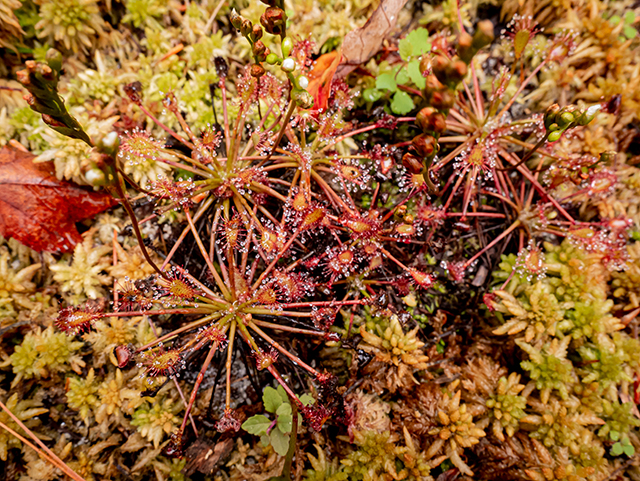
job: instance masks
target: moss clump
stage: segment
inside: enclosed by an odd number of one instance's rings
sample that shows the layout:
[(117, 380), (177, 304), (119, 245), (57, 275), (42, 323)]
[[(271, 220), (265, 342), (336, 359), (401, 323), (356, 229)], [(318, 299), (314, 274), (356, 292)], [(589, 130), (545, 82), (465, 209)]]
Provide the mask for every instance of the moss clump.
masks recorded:
[(8, 359), (15, 375), (12, 385), (17, 385), (22, 379), (45, 378), (55, 373), (63, 373), (70, 369), (80, 374), (81, 368), (85, 366), (85, 362), (78, 353), (85, 343), (79, 341), (75, 341), (62, 332), (56, 332), (51, 325), (44, 331), (39, 328), (34, 331), (27, 333), (20, 345), (16, 346), (14, 353)]

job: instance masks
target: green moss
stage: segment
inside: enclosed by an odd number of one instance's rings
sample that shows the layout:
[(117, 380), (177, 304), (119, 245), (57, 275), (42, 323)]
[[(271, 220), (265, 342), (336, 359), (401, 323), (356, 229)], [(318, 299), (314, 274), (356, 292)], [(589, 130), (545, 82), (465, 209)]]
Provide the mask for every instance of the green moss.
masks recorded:
[(52, 325), (45, 330), (37, 329), (27, 334), (21, 344), (15, 348), (14, 352), (9, 359), (13, 368), (13, 372), (16, 376), (12, 384), (15, 385), (22, 379), (49, 377), (52, 373), (65, 372), (70, 368), (80, 373), (85, 363), (79, 355), (78, 351), (83, 347), (84, 343), (79, 341), (75, 341), (62, 332), (56, 332)]
[(314, 463), (317, 469), (308, 471), (306, 481), (343, 481), (350, 480), (383, 481), (390, 478), (411, 481), (424, 481), (432, 479), (429, 474), (430, 470), (428, 464), (421, 453), (417, 452), (412, 441), (403, 446), (396, 436), (392, 436), (388, 431), (381, 433), (371, 431), (356, 434), (354, 450), (340, 461), (339, 471), (333, 474), (328, 474), (332, 469), (326, 462), (322, 465), (318, 462)]

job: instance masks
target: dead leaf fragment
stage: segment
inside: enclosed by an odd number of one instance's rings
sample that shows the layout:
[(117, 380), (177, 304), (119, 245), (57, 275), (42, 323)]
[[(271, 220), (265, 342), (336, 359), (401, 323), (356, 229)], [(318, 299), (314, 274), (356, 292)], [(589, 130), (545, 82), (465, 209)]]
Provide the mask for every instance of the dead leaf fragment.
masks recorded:
[(228, 438), (221, 440), (215, 444), (210, 440), (198, 438), (187, 449), (185, 453), (187, 461), (184, 471), (189, 477), (197, 471), (204, 474), (212, 474), (217, 466), (223, 462), (232, 452), (234, 445), (234, 438)]
[(383, 40), (392, 30), (395, 27), (399, 13), (408, 0), (382, 0), (379, 6), (373, 13), (364, 26), (348, 33), (345, 37), (342, 46), (342, 61), (337, 72), (337, 76), (345, 76), (358, 66), (366, 62), (380, 50)]
[(118, 203), (108, 194), (89, 190), (68, 182), (59, 181), (55, 176), (53, 168), (49, 163), (41, 164), (33, 164), (34, 155), (9, 146), (0, 149), (0, 235), (14, 238), (23, 244), (39, 252), (69, 252), (82, 240), (75, 223), (93, 216), (113, 206)]

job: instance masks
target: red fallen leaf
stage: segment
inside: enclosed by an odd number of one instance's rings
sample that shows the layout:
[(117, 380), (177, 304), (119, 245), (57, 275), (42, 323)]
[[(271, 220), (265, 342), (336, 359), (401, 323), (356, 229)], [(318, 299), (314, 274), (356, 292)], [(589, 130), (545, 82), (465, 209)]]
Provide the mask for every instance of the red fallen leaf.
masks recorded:
[(379, 51), (382, 45), (384, 39), (394, 28), (400, 11), (408, 0), (382, 0), (376, 9), (363, 27), (354, 30), (348, 33), (345, 37), (342, 44), (342, 61), (336, 75), (340, 77), (345, 76), (352, 71), (358, 66), (365, 63)]
[(334, 76), (342, 57), (341, 53), (341, 49), (322, 55), (316, 61), (313, 69), (309, 74), (310, 79), (308, 91), (314, 98), (313, 110), (319, 110), (326, 111), (331, 90), (331, 84)]
[(59, 181), (55, 176), (52, 166), (48, 163), (38, 164), (33, 163), (34, 155), (11, 147), (5, 147), (0, 150), (0, 235), (14, 238), (23, 244), (37, 251), (58, 252), (66, 252), (72, 250), (82, 239), (74, 224), (118, 204), (112, 197), (104, 193), (91, 191), (68, 182)]

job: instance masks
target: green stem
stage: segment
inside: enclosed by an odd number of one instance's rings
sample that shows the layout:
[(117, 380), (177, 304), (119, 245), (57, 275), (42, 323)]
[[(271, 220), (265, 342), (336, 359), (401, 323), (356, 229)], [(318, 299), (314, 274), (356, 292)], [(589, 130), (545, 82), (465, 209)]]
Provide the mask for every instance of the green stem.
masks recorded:
[(270, 159), (275, 152), (282, 138), (287, 127), (287, 125), (295, 109), (296, 105), (295, 101), (292, 99), (289, 106), (282, 124), (276, 141), (272, 149), (268, 155), (266, 161)]
[(291, 472), (293, 457), (295, 453), (297, 441), (298, 415), (298, 408), (297, 404), (294, 399), (290, 399), (290, 403), (292, 411), (292, 429), (289, 442), (289, 447), (285, 459), (285, 463), (283, 469), (282, 476), (285, 481), (291, 481)]
[(130, 218), (139, 246), (143, 255), (147, 261), (160, 276), (168, 280), (167, 276), (164, 272), (160, 270), (151, 258), (144, 244), (143, 238), (133, 209), (128, 201), (125, 193), (119, 178), (116, 178), (115, 186), (120, 200), (127, 213)]

